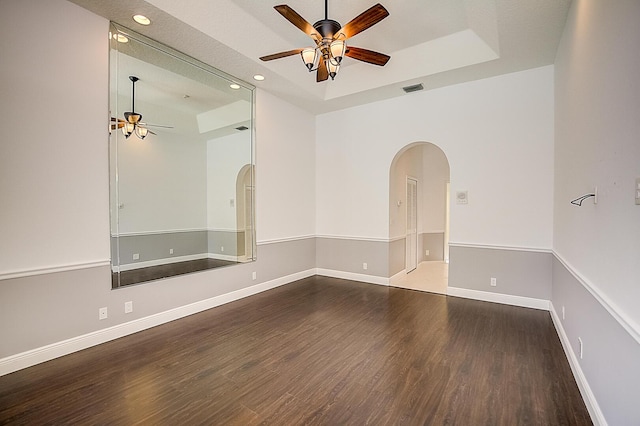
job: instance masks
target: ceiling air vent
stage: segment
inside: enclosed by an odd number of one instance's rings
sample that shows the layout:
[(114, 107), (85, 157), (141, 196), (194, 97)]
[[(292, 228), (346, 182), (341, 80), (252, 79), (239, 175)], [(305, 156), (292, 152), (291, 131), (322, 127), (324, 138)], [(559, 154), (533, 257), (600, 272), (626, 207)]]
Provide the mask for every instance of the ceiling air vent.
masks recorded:
[(403, 86), (403, 91), (404, 89), (405, 93), (409, 93), (422, 90), (424, 89), (422, 83), (421, 83), (413, 85), (404, 87)]
[(244, 126), (238, 126), (240, 127), (236, 127), (235, 129), (241, 131), (249, 130), (248, 129), (248, 127)]

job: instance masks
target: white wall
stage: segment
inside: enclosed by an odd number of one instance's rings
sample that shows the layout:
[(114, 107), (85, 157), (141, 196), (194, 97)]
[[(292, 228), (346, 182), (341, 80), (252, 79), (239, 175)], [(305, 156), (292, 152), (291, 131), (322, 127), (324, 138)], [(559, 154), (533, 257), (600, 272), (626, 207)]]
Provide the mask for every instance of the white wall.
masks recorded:
[[(421, 145), (415, 145), (405, 151), (396, 158), (390, 168), (390, 197), (389, 206), (390, 212), (389, 231), (392, 239), (400, 237), (405, 237), (406, 233), (407, 199), (407, 177), (418, 179), (418, 193), (422, 193), (423, 183), (422, 154), (423, 150)], [(423, 204), (423, 197), (418, 196), (417, 207), (419, 212)], [(418, 229), (420, 229), (422, 215), (418, 215)], [(398, 201), (400, 201), (400, 205), (398, 207)]]
[[(108, 94), (108, 21), (64, 1), (2, 1), (0, 23), (4, 35), (0, 44), (2, 63), (0, 67), (0, 193), (2, 198), (0, 212), (0, 273), (108, 260), (110, 256), (109, 245), (108, 138), (107, 128)], [(77, 56), (83, 57), (81, 63), (73, 60)]]
[(266, 241), (305, 236), (315, 235), (315, 166), (314, 161), (315, 137), (315, 117), (308, 113), (264, 91), (258, 89), (256, 103), (256, 201), (257, 217), (256, 228), (258, 244)]
[[(13, 325), (0, 328), (0, 371), (6, 358), (23, 360), (21, 355), (36, 348), (35, 355), (45, 353), (38, 348), (76, 338), (73, 349), (93, 340), (80, 337), (112, 330), (131, 330), (130, 323), (147, 318), (168, 318), (174, 313), (206, 308), (215, 297), (259, 286), (263, 289), (305, 275), (315, 264), (315, 243), (313, 239), (261, 245), (256, 262), (112, 290), (109, 262), (108, 119), (108, 21), (64, 0), (3, 0), (0, 20), (3, 30), (13, 35), (0, 40), (1, 127), (0, 180), (1, 205), (0, 216), (0, 323)], [(262, 239), (305, 236), (314, 234), (314, 117), (260, 90), (257, 95), (256, 119), (257, 123), (258, 185), (257, 230)], [(100, 322), (97, 315), (99, 307), (108, 307), (109, 319)], [(134, 313), (124, 314), (124, 301), (133, 301)], [(64, 48), (70, 45), (83, 54), (75, 54)], [(51, 266), (61, 266), (55, 271), (42, 271)], [(19, 276), (1, 273), (18, 270)], [(257, 280), (252, 280), (252, 272), (257, 272)], [(77, 123), (79, 131), (70, 131)]]
[(431, 144), (423, 144), (422, 149), (423, 177), (422, 190), (423, 208), (420, 233), (442, 233), (445, 229), (445, 220), (446, 184), (449, 180), (449, 165), (446, 157), (442, 151), (437, 147)]
[(240, 170), (251, 161), (250, 132), (246, 131), (208, 141), (206, 157), (207, 161), (207, 227), (211, 230), (221, 230), (234, 231), (238, 229), (236, 208), (242, 205), (242, 199), (238, 205), (236, 183)]
[(469, 205), (451, 205), (451, 242), (550, 249), (552, 240), (553, 170), (553, 66), (541, 68), (404, 96), (322, 115), (317, 118), (317, 187), (317, 233), (321, 235), (350, 236), (381, 239), (389, 239), (388, 172), (392, 159), (401, 148), (413, 142), (422, 141), (434, 143), (446, 153), (451, 169), (451, 190), (469, 190)]
[(205, 229), (207, 224), (207, 143), (198, 135), (195, 117), (182, 111), (166, 109), (147, 102), (136, 101), (136, 109), (143, 112), (145, 119), (152, 119), (154, 123), (166, 123), (180, 127), (179, 135), (170, 129), (152, 129), (157, 135), (149, 134), (143, 141), (134, 135), (126, 139), (121, 131), (114, 132), (111, 139), (118, 138), (118, 196), (120, 205), (118, 229), (120, 234), (196, 229)]
[[(634, 203), (635, 179), (640, 177), (640, 49), (640, 1), (603, 2), (593, 1), (577, 1), (573, 5), (556, 59), (556, 89), (555, 206), (554, 249), (563, 260), (604, 296), (616, 311), (627, 319), (640, 335), (640, 287), (636, 268), (640, 257), (640, 207)], [(598, 186), (598, 205), (589, 199), (580, 207), (570, 205), (570, 200), (593, 190), (594, 186)]]

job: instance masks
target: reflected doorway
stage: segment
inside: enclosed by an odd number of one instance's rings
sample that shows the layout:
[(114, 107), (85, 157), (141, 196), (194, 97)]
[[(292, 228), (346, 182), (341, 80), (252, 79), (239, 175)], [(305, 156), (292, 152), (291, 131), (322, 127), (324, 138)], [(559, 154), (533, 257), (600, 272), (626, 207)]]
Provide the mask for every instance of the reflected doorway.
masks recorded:
[(242, 168), (238, 174), (236, 185), (237, 215), (237, 227), (239, 230), (237, 242), (237, 248), (239, 259), (242, 262), (250, 260), (254, 257), (255, 252), (254, 225), (252, 212), (254, 207), (255, 193), (254, 177), (255, 175), (255, 167), (248, 164)]

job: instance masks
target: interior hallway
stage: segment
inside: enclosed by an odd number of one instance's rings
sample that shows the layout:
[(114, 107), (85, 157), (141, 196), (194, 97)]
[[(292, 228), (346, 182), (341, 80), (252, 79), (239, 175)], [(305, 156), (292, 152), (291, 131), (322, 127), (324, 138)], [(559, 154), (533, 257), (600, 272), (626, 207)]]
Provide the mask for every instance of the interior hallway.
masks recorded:
[(417, 268), (409, 273), (398, 274), (391, 278), (390, 286), (422, 291), (427, 292), (441, 294), (446, 294), (448, 283), (448, 264), (443, 261), (425, 261), (419, 263)]

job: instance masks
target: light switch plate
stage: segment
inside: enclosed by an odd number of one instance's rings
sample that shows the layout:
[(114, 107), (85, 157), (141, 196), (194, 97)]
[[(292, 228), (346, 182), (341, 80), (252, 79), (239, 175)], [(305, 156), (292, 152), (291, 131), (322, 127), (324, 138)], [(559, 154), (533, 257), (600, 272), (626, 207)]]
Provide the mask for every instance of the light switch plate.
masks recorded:
[(640, 178), (636, 178), (635, 193), (635, 203), (636, 205), (640, 205)]

